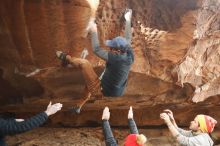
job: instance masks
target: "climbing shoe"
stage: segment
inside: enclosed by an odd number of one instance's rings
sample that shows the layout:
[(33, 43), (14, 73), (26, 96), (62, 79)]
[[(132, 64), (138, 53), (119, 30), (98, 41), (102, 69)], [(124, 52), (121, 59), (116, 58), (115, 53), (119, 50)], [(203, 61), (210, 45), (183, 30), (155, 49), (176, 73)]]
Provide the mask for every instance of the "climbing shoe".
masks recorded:
[(61, 61), (61, 65), (63, 66), (67, 66), (69, 63), (66, 58), (67, 55), (69, 55), (61, 51), (56, 51), (56, 55)]

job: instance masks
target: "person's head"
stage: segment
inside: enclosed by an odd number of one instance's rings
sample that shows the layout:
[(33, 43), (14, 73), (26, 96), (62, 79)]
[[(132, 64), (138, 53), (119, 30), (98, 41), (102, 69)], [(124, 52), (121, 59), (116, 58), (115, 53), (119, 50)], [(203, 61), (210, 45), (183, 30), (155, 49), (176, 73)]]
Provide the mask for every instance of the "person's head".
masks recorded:
[(130, 134), (126, 137), (125, 141), (124, 146), (142, 146), (147, 142), (147, 138), (142, 134)]
[(127, 40), (126, 38), (119, 36), (117, 37), (116, 37), (111, 40), (106, 40), (105, 44), (107, 44), (105, 45), (111, 48), (109, 49), (113, 52), (121, 53), (121, 54), (125, 53), (129, 54), (127, 55), (130, 56), (132, 60), (133, 63), (134, 59), (133, 51), (130, 44)]
[(214, 127), (217, 122), (216, 120), (211, 117), (207, 115), (205, 115), (199, 114), (201, 115), (197, 115), (193, 121), (191, 121), (189, 129), (190, 129), (195, 132), (199, 132), (198, 131), (205, 133), (211, 133), (214, 129)]
[(130, 48), (130, 44), (129, 43), (124, 37), (119, 36), (117, 37), (116, 37), (111, 40), (106, 40), (105, 44), (107, 44), (105, 45), (109, 47), (113, 50), (118, 50), (122, 52), (123, 53), (124, 53)]

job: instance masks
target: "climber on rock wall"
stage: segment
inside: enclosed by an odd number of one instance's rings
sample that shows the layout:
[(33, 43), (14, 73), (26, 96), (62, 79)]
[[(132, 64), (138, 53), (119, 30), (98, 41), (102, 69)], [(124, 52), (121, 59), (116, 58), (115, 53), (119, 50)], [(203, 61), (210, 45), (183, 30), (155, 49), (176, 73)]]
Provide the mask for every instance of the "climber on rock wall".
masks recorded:
[(99, 79), (92, 66), (88, 60), (79, 58), (73, 57), (61, 51), (56, 52), (57, 57), (61, 60), (64, 65), (69, 63), (81, 69), (85, 80), (86, 84), (83, 97), (78, 104), (71, 109), (71, 110), (79, 114), (83, 105), (89, 100), (91, 96), (96, 97), (115, 97), (122, 96), (125, 88), (127, 84), (128, 75), (131, 67), (134, 61), (134, 57), (133, 50), (131, 47), (131, 21), (132, 11), (131, 9), (127, 9), (124, 15), (126, 21), (125, 28), (125, 37), (118, 36), (112, 39), (106, 41), (106, 46), (110, 48), (109, 51), (105, 50), (100, 47), (97, 31), (97, 26), (93, 18), (89, 24), (89, 30), (91, 34), (91, 38), (93, 51), (95, 55), (104, 60), (106, 63), (105, 71), (103, 73), (102, 78)]
[(167, 125), (173, 137), (175, 137), (178, 143), (185, 146), (213, 146), (213, 141), (209, 135), (214, 129), (215, 125), (217, 122), (216, 120), (209, 116), (205, 115), (197, 115), (193, 121), (191, 121), (189, 129), (190, 129), (190, 131), (184, 130), (178, 127), (175, 121), (172, 111), (168, 110), (164, 110), (164, 111), (165, 112), (160, 114), (160, 118), (164, 120), (164, 121)]
[[(130, 129), (130, 133), (126, 138), (124, 144), (124, 146), (142, 146), (147, 142), (147, 138), (142, 134), (139, 134), (136, 124), (133, 118), (133, 111), (131, 106), (128, 113), (128, 124)], [(105, 140), (106, 146), (116, 146), (118, 145), (116, 140), (113, 135), (111, 129), (109, 122), (110, 116), (109, 108), (107, 107), (104, 108), (102, 116), (103, 132)]]

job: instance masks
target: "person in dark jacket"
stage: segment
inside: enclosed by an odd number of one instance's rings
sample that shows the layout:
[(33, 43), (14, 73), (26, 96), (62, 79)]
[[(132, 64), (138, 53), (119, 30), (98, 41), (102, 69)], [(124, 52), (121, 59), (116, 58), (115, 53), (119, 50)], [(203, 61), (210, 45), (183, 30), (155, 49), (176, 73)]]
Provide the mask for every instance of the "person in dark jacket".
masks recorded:
[(6, 146), (6, 144), (4, 138), (4, 137), (8, 135), (12, 135), (22, 133), (33, 129), (34, 128), (38, 127), (43, 124), (43, 123), (47, 121), (48, 117), (49, 116), (54, 114), (62, 108), (62, 104), (58, 103), (52, 105), (51, 102), (50, 102), (45, 112), (44, 112), (37, 114), (37, 115), (25, 120), (21, 119), (6, 119), (0, 118), (0, 146)]
[[(142, 146), (147, 142), (147, 138), (142, 134), (139, 134), (136, 124), (133, 118), (133, 111), (131, 106), (128, 113), (128, 123), (130, 130), (130, 134), (126, 138), (124, 144), (124, 146)], [(106, 146), (118, 146), (117, 142), (112, 133), (111, 128), (109, 123), (110, 115), (109, 109), (110, 108), (106, 107), (105, 108), (103, 111), (102, 120), (103, 128), (103, 132), (105, 139)]]
[(61, 51), (56, 52), (57, 57), (65, 64), (69, 63), (81, 69), (85, 80), (86, 84), (83, 97), (76, 107), (71, 110), (79, 114), (82, 106), (89, 100), (91, 96), (99, 98), (103, 96), (108, 97), (114, 97), (123, 96), (125, 88), (127, 84), (128, 75), (131, 67), (134, 61), (134, 57), (133, 50), (131, 47), (131, 36), (132, 38), (131, 29), (131, 22), (132, 10), (128, 9), (124, 16), (126, 21), (125, 28), (125, 37), (120, 36), (116, 37), (111, 40), (106, 40), (106, 46), (111, 49), (108, 51), (101, 48), (99, 42), (96, 23), (93, 21), (96, 19), (91, 19), (88, 26), (91, 33), (92, 41), (92, 45), (93, 51), (98, 57), (102, 59), (106, 62), (106, 67), (100, 79), (94, 71), (92, 66), (88, 60), (79, 58), (73, 57)]

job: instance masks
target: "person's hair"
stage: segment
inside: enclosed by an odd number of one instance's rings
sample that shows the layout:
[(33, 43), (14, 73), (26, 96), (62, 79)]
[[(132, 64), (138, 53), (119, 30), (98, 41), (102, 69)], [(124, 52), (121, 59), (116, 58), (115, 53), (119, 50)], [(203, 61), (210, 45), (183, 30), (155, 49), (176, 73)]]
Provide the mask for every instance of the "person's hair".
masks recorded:
[(137, 134), (137, 141), (136, 139), (137, 144), (142, 145), (143, 145), (147, 142), (147, 138), (142, 134)]

